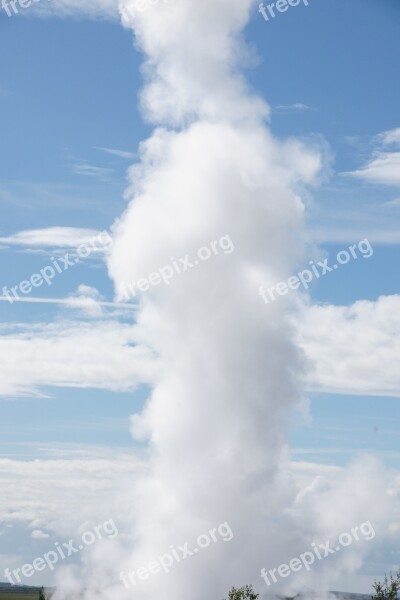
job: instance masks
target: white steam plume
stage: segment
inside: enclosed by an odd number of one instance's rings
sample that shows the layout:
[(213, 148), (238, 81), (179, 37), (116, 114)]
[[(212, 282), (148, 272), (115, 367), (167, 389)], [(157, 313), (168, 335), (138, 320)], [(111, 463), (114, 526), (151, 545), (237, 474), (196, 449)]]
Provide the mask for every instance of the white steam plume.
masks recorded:
[(164, 265), (172, 257), (195, 256), (199, 247), (228, 234), (236, 251), (220, 255), (146, 294), (138, 318), (143, 340), (159, 354), (162, 375), (142, 415), (132, 418), (133, 434), (151, 443), (151, 473), (138, 487), (135, 502), (136, 548), (121, 567), (129, 572), (169, 550), (228, 520), (236, 538), (228, 544), (220, 543), (164, 575), (154, 576), (140, 586), (140, 598), (219, 598), (228, 585), (257, 577), (260, 566), (260, 552), (274, 536), (276, 512), (287, 502), (287, 489), (279, 468), (285, 459), (284, 420), (300, 400), (296, 378), (300, 362), (281, 304), (267, 313), (257, 294), (257, 280), (275, 281), (278, 273), (287, 273), (302, 250), (301, 236), (304, 207), (294, 191), (299, 183), (313, 180), (320, 165), (319, 156), (292, 142), (283, 146), (273, 140), (262, 122), (269, 111), (263, 101), (247, 93), (242, 80), (233, 73), (240, 48), (237, 37), (249, 18), (250, 2), (176, 1), (151, 9), (129, 22), (129, 2), (121, 8), (125, 25), (134, 27), (138, 43), (148, 57), (145, 69), (150, 79), (143, 95), (144, 107), (154, 122), (179, 125), (179, 132), (159, 128), (141, 148), (142, 164), (132, 170), (131, 206), (115, 228), (115, 247), (108, 266), (119, 290), (124, 282), (135, 281)]

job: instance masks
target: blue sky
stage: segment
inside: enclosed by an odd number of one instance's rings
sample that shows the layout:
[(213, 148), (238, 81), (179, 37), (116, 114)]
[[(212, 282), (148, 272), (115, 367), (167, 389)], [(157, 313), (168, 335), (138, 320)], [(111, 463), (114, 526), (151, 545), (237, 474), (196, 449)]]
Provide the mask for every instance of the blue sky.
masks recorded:
[[(318, 249), (310, 249), (310, 257), (330, 257), (367, 237), (375, 249), (371, 259), (354, 261), (310, 285), (311, 302), (340, 306), (399, 294), (400, 226), (400, 186), (384, 179), (374, 181), (349, 175), (365, 166), (377, 152), (395, 152), (395, 145), (383, 145), (379, 135), (399, 127), (400, 81), (398, 71), (400, 4), (395, 0), (310, 0), (310, 5), (293, 8), (267, 23), (255, 9), (244, 36), (252, 49), (245, 75), (256, 92), (264, 97), (271, 107), (270, 128), (276, 137), (296, 136), (323, 146), (330, 163), (319, 186), (306, 192), (307, 226)], [(1, 209), (0, 238), (8, 238), (21, 231), (63, 227), (107, 231), (125, 209), (126, 170), (136, 159), (139, 143), (149, 135), (152, 127), (144, 122), (138, 107), (138, 94), (143, 83), (140, 67), (143, 58), (133, 44), (131, 32), (108, 20), (83, 18), (63, 19), (56, 15), (44, 18), (28, 11), (11, 18), (0, 12), (0, 199)], [(129, 433), (129, 416), (143, 405), (149, 391), (143, 384), (135, 391), (92, 386), (52, 385), (51, 379), (25, 395), (5, 393), (0, 400), (0, 458), (14, 460), (50, 457), (53, 447), (105, 447), (123, 451), (138, 447)], [(344, 466), (361, 452), (376, 454), (389, 468), (400, 469), (399, 418), (398, 394), (351, 394), (345, 391), (310, 389), (309, 423), (295, 419), (290, 428), (290, 446), (294, 460)], [(113, 302), (113, 288), (102, 257), (92, 257), (57, 277), (51, 287), (41, 288), (39, 297), (67, 298), (81, 285), (96, 288), (106, 301)], [(0, 241), (1, 286), (11, 287), (47, 266), (57, 247), (20, 245)], [(58, 304), (0, 303), (2, 336), (19, 324), (85, 322), (84, 316)], [(299, 259), (298, 270), (308, 267)], [(120, 318), (122, 323), (130, 320), (125, 313)]]

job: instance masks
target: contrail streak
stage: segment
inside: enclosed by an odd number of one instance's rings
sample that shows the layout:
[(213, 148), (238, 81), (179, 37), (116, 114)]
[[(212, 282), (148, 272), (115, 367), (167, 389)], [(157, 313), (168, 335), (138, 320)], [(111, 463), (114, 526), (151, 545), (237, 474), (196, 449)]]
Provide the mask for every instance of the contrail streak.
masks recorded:
[[(90, 301), (92, 299), (81, 299), (77, 298), (63, 299), (56, 298), (52, 299), (46, 298), (12, 298), (13, 302), (42, 303), (58, 304), (62, 304), (72, 306), (81, 306), (85, 304), (88, 300)], [(120, 303), (97, 301), (92, 301), (101, 306), (117, 308), (124, 308), (133, 310), (136, 309), (136, 305), (125, 303)], [(5, 301), (11, 304), (8, 298), (4, 296), (0, 296), (0, 301)]]

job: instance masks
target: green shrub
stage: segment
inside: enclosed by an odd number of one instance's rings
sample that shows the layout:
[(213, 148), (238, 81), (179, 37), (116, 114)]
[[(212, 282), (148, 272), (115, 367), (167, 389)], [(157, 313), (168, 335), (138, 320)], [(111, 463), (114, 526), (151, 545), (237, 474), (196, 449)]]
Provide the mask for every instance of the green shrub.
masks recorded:
[(373, 596), (373, 600), (397, 600), (400, 589), (400, 570), (394, 578), (391, 572), (390, 575), (390, 580), (385, 573), (385, 577), (383, 582), (379, 582), (375, 581), (373, 587), (375, 591), (375, 595)]
[(255, 593), (252, 587), (247, 585), (239, 589), (235, 588), (232, 588), (228, 596), (227, 600), (257, 600), (260, 595)]

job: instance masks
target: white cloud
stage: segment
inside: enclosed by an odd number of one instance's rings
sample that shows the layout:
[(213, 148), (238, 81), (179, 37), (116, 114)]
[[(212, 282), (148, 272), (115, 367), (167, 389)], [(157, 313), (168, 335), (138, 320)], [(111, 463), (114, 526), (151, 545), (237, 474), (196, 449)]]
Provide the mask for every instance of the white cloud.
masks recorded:
[(47, 539), (51, 536), (48, 533), (44, 532), (41, 530), (36, 529), (31, 532), (31, 538), (36, 539)]
[[(104, 541), (97, 541), (95, 546), (85, 548), (73, 558), (78, 562), (90, 564), (89, 552), (97, 556), (108, 556), (112, 565), (122, 562), (126, 540), (133, 543), (129, 530), (130, 516), (133, 510), (131, 492), (146, 466), (140, 456), (124, 450), (88, 446), (70, 448), (54, 443), (49, 449), (57, 458), (26, 460), (0, 459), (0, 521), (13, 528), (12, 537), (19, 540), (22, 551), (22, 556), (0, 555), (0, 569), (21, 567), (25, 563), (33, 561), (38, 555), (37, 536), (30, 537), (30, 529), (44, 529), (55, 536), (60, 544), (73, 538), (77, 545), (82, 533), (111, 520), (116, 524), (119, 535), (115, 538), (104, 537)], [(69, 567), (60, 561), (55, 572), (40, 573), (32, 583), (39, 585), (46, 583), (56, 585), (57, 581), (52, 581), (52, 576), (67, 572)], [(110, 578), (109, 568), (105, 567), (98, 575), (98, 584), (106, 576)], [(49, 540), (47, 550), (55, 549), (53, 543)], [(119, 544), (119, 556), (115, 544)], [(46, 540), (41, 544), (46, 549)]]
[[(359, 169), (345, 174), (362, 180), (366, 182), (391, 186), (400, 186), (400, 152), (396, 152), (384, 150), (378, 147), (373, 153), (372, 158), (368, 161), (366, 165)], [(400, 145), (400, 127), (380, 134), (375, 138), (379, 146)]]
[(42, 386), (58, 386), (107, 389), (117, 391), (133, 390), (139, 383), (153, 381), (155, 374), (155, 363), (149, 350), (139, 345), (134, 327), (114, 321), (102, 321), (83, 322), (63, 321), (51, 324), (19, 324), (0, 327), (0, 361), (3, 366), (0, 384), (0, 396), (38, 395)]
[(113, 517), (117, 520), (124, 514), (121, 508), (124, 504), (124, 511), (128, 510), (129, 498), (116, 495), (116, 490), (125, 490), (144, 468), (144, 463), (140, 458), (119, 450), (112, 451), (106, 448), (92, 448), (89, 444), (86, 451), (84, 446), (81, 451), (64, 449), (62, 458), (54, 459), (18, 460), (0, 459), (0, 521), (9, 524), (21, 523), (40, 530), (40, 534), (32, 532), (31, 537), (35, 539), (43, 538), (42, 529), (68, 537), (75, 535), (83, 522), (90, 521), (93, 526)]
[[(48, 304), (54, 304), (69, 307), (67, 308), (79, 310), (87, 315), (93, 317), (109, 316), (109, 313), (104, 313), (103, 308), (114, 309), (111, 315), (116, 317), (122, 315), (124, 311), (128, 310), (130, 311), (135, 310), (136, 305), (118, 302), (111, 302), (103, 301), (87, 294), (83, 289), (87, 286), (83, 285), (79, 286), (77, 294), (66, 298), (53, 298), (29, 297), (14, 298), (11, 296), (0, 296), (0, 301), (8, 303), (12, 304), (17, 303)], [(13, 301), (10, 303), (10, 297)]]
[(285, 105), (279, 105), (275, 107), (274, 108), (275, 111), (292, 111), (290, 110), (297, 111), (317, 111), (317, 109), (302, 103), (293, 103), (295, 104)]
[(88, 243), (101, 235), (101, 232), (95, 230), (89, 229), (70, 227), (49, 227), (49, 228), (30, 230), (25, 230), (6, 237), (0, 237), (0, 244), (5, 244), (11, 246), (32, 247), (69, 248), (77, 248), (80, 244)]
[(108, 148), (95, 146), (94, 148), (100, 151), (119, 157), (125, 159), (133, 159), (137, 156), (134, 153), (117, 149)]
[(85, 162), (79, 162), (81, 163), (76, 163), (71, 166), (71, 171), (75, 174), (89, 177), (93, 177), (97, 178), (102, 181), (108, 181), (109, 177), (113, 169), (92, 165)]
[(299, 340), (310, 362), (311, 369), (309, 383), (312, 389), (324, 392), (363, 395), (400, 396), (400, 371), (398, 367), (400, 360), (400, 296), (381, 296), (376, 302), (368, 301), (359, 301), (349, 307), (326, 305), (309, 306), (301, 315), (298, 321)]
[(386, 207), (387, 206), (391, 206), (396, 207), (400, 206), (400, 198), (397, 198), (387, 202), (385, 202)]
[(86, 0), (83, 2), (80, 0), (55, 0), (50, 2), (39, 2), (32, 5), (29, 11), (21, 11), (22, 16), (34, 12), (37, 16), (44, 17), (51, 17), (56, 16), (60, 18), (83, 18), (119, 21), (118, 8), (118, 0)]
[(373, 158), (364, 167), (348, 174), (370, 183), (374, 183), (392, 186), (400, 186), (400, 152), (377, 152)]
[(384, 145), (395, 145), (400, 146), (400, 128), (395, 128), (395, 129), (384, 132), (379, 137)]

